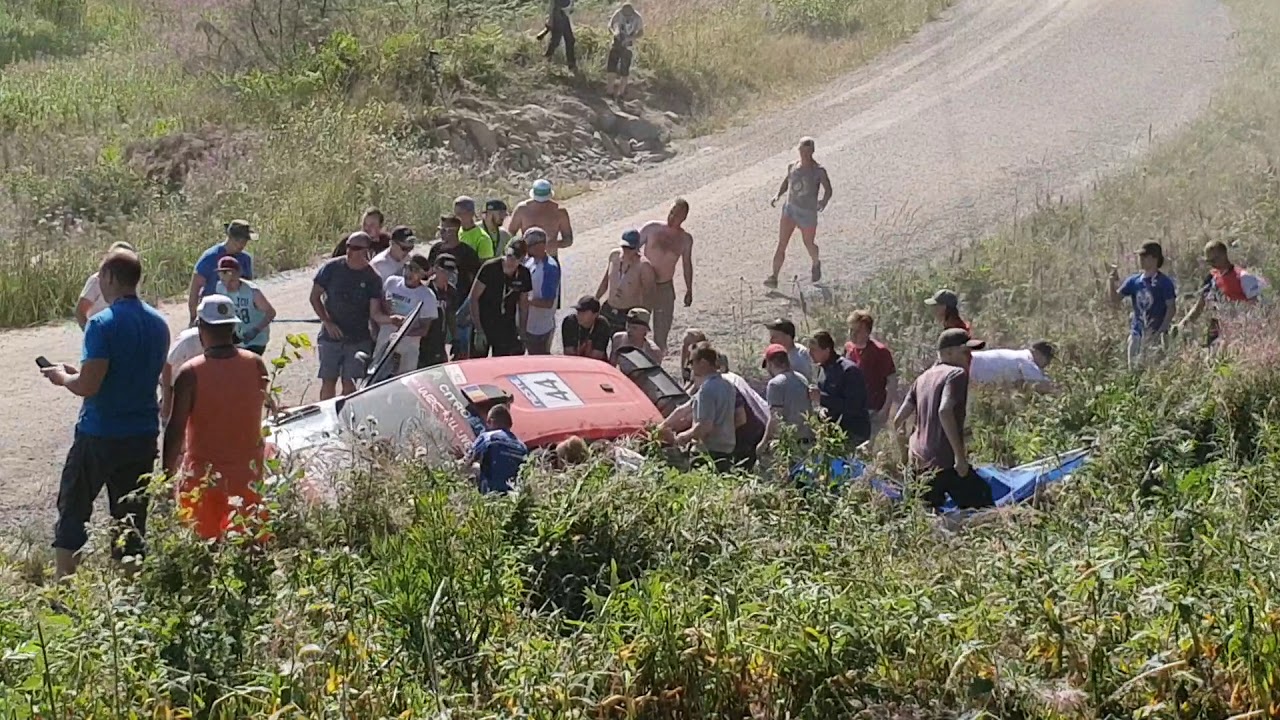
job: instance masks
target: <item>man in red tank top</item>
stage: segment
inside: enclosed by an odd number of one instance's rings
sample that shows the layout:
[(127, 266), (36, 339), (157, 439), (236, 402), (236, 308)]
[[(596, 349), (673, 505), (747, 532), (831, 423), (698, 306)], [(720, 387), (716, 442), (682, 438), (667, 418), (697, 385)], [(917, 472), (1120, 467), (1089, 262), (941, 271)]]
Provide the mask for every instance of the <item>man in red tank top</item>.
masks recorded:
[(225, 296), (211, 295), (202, 300), (197, 311), (198, 326), (204, 353), (183, 366), (174, 382), (172, 413), (166, 427), (163, 446), (163, 464), (166, 474), (176, 481), (180, 515), (203, 539), (217, 539), (230, 529), (243, 527), (246, 519), (260, 519), (264, 516), (256, 486), (263, 476), (264, 452), (261, 425), (269, 375), (262, 357), (234, 346), (237, 318), (234, 303)]
[(1207, 310), (1210, 314), (1206, 336), (1206, 346), (1213, 346), (1223, 335), (1222, 321), (1235, 315), (1234, 310), (1256, 303), (1266, 285), (1261, 278), (1237, 266), (1231, 261), (1227, 247), (1222, 241), (1211, 241), (1204, 247), (1204, 258), (1210, 269), (1210, 275), (1203, 281), (1195, 304), (1185, 318), (1177, 326), (1182, 330)]

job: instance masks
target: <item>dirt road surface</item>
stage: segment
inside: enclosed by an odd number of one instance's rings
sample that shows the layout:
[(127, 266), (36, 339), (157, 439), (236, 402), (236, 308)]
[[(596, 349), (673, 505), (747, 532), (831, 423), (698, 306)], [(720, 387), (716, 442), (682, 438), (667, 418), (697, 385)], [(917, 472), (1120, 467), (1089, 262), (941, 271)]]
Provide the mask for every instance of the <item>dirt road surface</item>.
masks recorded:
[[(691, 143), (677, 158), (568, 202), (578, 232), (576, 245), (563, 253), (566, 300), (595, 290), (606, 256), (623, 230), (663, 216), (677, 194), (690, 200), (697, 267), (694, 307), (677, 311), (676, 328), (696, 324), (722, 337), (742, 333), (743, 323), (785, 311), (797, 273), (807, 282), (808, 261), (797, 235), (777, 295), (761, 287), (776, 240), (778, 212), (767, 205), (801, 135), (816, 137), (818, 159), (828, 167), (836, 193), (818, 228), (826, 282), (848, 285), (891, 265), (922, 260), (957, 246), (1009, 218), (1039, 192), (1069, 192), (1145, 147), (1149, 131), (1160, 137), (1198, 113), (1229, 66), (1231, 23), (1224, 9), (1212, 0), (964, 0), (904, 46), (852, 75), (838, 79), (808, 100), (765, 113), (745, 126)], [(4, 333), (0, 337), (0, 364), (13, 375), (0, 408), (0, 528), (46, 527), (52, 522), (58, 472), (71, 441), (78, 404), (68, 392), (45, 383), (32, 362), (37, 355), (76, 362), (81, 336), (73, 324)], [(311, 273), (283, 275), (264, 284), (283, 319), (312, 317), (307, 301)], [(289, 400), (314, 396), (313, 365), (290, 368)], [(166, 307), (175, 329), (186, 320), (184, 306)], [(275, 327), (277, 339), (288, 332), (315, 332), (315, 325)]]

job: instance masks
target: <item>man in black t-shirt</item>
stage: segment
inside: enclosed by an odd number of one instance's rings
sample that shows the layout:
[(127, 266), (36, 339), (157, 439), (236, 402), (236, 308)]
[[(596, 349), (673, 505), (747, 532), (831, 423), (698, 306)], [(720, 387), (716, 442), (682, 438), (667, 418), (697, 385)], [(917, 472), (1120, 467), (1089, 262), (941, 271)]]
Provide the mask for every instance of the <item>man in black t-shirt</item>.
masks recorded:
[(457, 264), (453, 254), (441, 253), (437, 257), (427, 282), (437, 299), (440, 322), (431, 323), (429, 331), (422, 341), (418, 361), (419, 369), (441, 364), (448, 361), (449, 357), (446, 347), (449, 342), (455, 342), (458, 336), (457, 325), (457, 313), (465, 298), (465, 294), (458, 288), (454, 281), (457, 274)]
[(529, 294), (532, 288), (532, 276), (523, 261), (527, 253), (527, 245), (523, 239), (512, 239), (503, 257), (488, 260), (482, 265), (470, 291), (470, 312), (474, 326), (481, 328), (494, 357), (524, 354), (524, 349), (521, 340), (527, 327), (529, 302)]
[(575, 306), (576, 315), (567, 316), (562, 323), (561, 334), (563, 345), (563, 353), (568, 356), (577, 356), (590, 357), (600, 360), (606, 360), (612, 335), (612, 328), (608, 322), (600, 318), (601, 305), (593, 295), (584, 295)]
[(439, 229), (439, 240), (430, 247), (428, 254), (428, 261), (433, 267), (441, 254), (448, 254), (454, 257), (457, 268), (457, 286), (464, 294), (469, 293), (472, 284), (481, 266), (481, 261), (475, 250), (459, 241), (461, 222), (455, 215), (441, 216)]
[(355, 381), (364, 375), (366, 368), (357, 358), (358, 354), (372, 355), (374, 347), (370, 329), (370, 319), (382, 325), (392, 322), (382, 308), (383, 282), (370, 265), (367, 251), (372, 240), (365, 232), (356, 232), (347, 237), (346, 256), (331, 259), (321, 266), (314, 278), (309, 302), (322, 323), (317, 345), (320, 364), (318, 377), (321, 381), (320, 400), (326, 400), (335, 396), (340, 379), (344, 396), (355, 392)]

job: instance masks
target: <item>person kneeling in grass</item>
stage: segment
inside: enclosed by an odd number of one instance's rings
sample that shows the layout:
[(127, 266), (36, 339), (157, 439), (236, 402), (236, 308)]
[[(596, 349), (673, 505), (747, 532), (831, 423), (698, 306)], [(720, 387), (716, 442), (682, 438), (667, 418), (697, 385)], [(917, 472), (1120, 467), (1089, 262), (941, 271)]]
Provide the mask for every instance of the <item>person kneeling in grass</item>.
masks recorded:
[(513, 420), (508, 406), (500, 403), (489, 410), (486, 423), (489, 429), (477, 436), (468, 460), (477, 474), (479, 492), (484, 493), (507, 493), (513, 490), (513, 484), (529, 452), (527, 447), (512, 431)]
[(1044, 371), (1056, 355), (1054, 348), (1048, 341), (1041, 340), (1033, 343), (1026, 349), (994, 349), (974, 351), (969, 371), (971, 382), (980, 385), (994, 385), (1008, 387), (1026, 387), (1040, 393), (1056, 393), (1056, 387)]

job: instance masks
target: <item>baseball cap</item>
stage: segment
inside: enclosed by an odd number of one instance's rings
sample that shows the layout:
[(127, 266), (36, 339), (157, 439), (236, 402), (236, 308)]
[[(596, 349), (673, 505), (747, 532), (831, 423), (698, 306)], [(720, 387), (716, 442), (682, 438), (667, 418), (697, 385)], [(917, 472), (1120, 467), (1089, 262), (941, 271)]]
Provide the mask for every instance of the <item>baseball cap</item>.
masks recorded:
[(522, 235), (522, 239), (530, 246), (548, 242), (547, 232), (539, 227), (530, 227), (525, 230)]
[(226, 325), (238, 323), (239, 319), (236, 314), (234, 302), (225, 295), (214, 294), (204, 297), (199, 303), (196, 314), (199, 322), (210, 325)]
[(1143, 243), (1137, 252), (1140, 255), (1150, 256), (1162, 261), (1164, 258), (1162, 245), (1158, 242), (1151, 241)]
[(941, 305), (945, 307), (958, 308), (958, 296), (954, 291), (947, 289), (940, 289), (932, 296), (925, 301), (925, 305)]
[(366, 249), (372, 245), (372, 238), (366, 233), (362, 231), (357, 231), (350, 234), (347, 239), (347, 248)]
[(226, 235), (230, 238), (245, 240), (257, 239), (257, 233), (253, 231), (248, 221), (237, 219), (225, 224)]
[(623, 233), (621, 237), (620, 247), (635, 250), (641, 249), (642, 241), (640, 233), (636, 230), (632, 229)]
[(539, 179), (534, 182), (530, 191), (530, 198), (538, 202), (545, 202), (550, 200), (553, 195), (553, 187), (551, 182), (546, 179)]
[(574, 311), (585, 311), (597, 313), (601, 312), (601, 306), (599, 302), (594, 296), (588, 295), (583, 295), (574, 306)]
[(632, 308), (627, 312), (626, 321), (629, 324), (638, 324), (649, 328), (651, 316), (650, 312), (644, 308)]
[(787, 349), (780, 344), (773, 343), (769, 345), (765, 350), (762, 359), (761, 368), (765, 367), (769, 359), (777, 355), (785, 355), (789, 357)]
[(961, 328), (952, 328), (943, 331), (939, 336), (938, 345), (938, 350), (942, 350), (959, 347), (967, 347), (972, 350), (982, 350), (987, 344), (983, 341), (973, 339), (968, 331)]
[(508, 212), (508, 206), (503, 200), (494, 198), (487, 200), (485, 207), (485, 211), (491, 211)]
[(460, 207), (470, 212), (474, 213), (476, 209), (476, 204), (474, 199), (468, 196), (460, 196), (455, 198), (454, 205), (456, 207)]
[(793, 322), (788, 319), (783, 318), (779, 318), (765, 324), (766, 328), (773, 331), (778, 331), (788, 335), (793, 339), (796, 337), (796, 328)]
[(241, 266), (237, 258), (231, 255), (225, 255), (218, 260), (217, 269), (218, 271), (227, 270), (234, 270), (239, 271)]
[(442, 253), (436, 257), (435, 263), (436, 267), (439, 267), (449, 271), (456, 271), (458, 267), (456, 257), (450, 253)]
[(391, 241), (404, 245), (412, 245), (416, 243), (416, 237), (413, 229), (409, 227), (401, 225), (396, 227), (391, 231), (390, 236)]
[(429, 271), (431, 267), (430, 262), (426, 256), (419, 253), (413, 253), (406, 264), (406, 268), (425, 273)]

